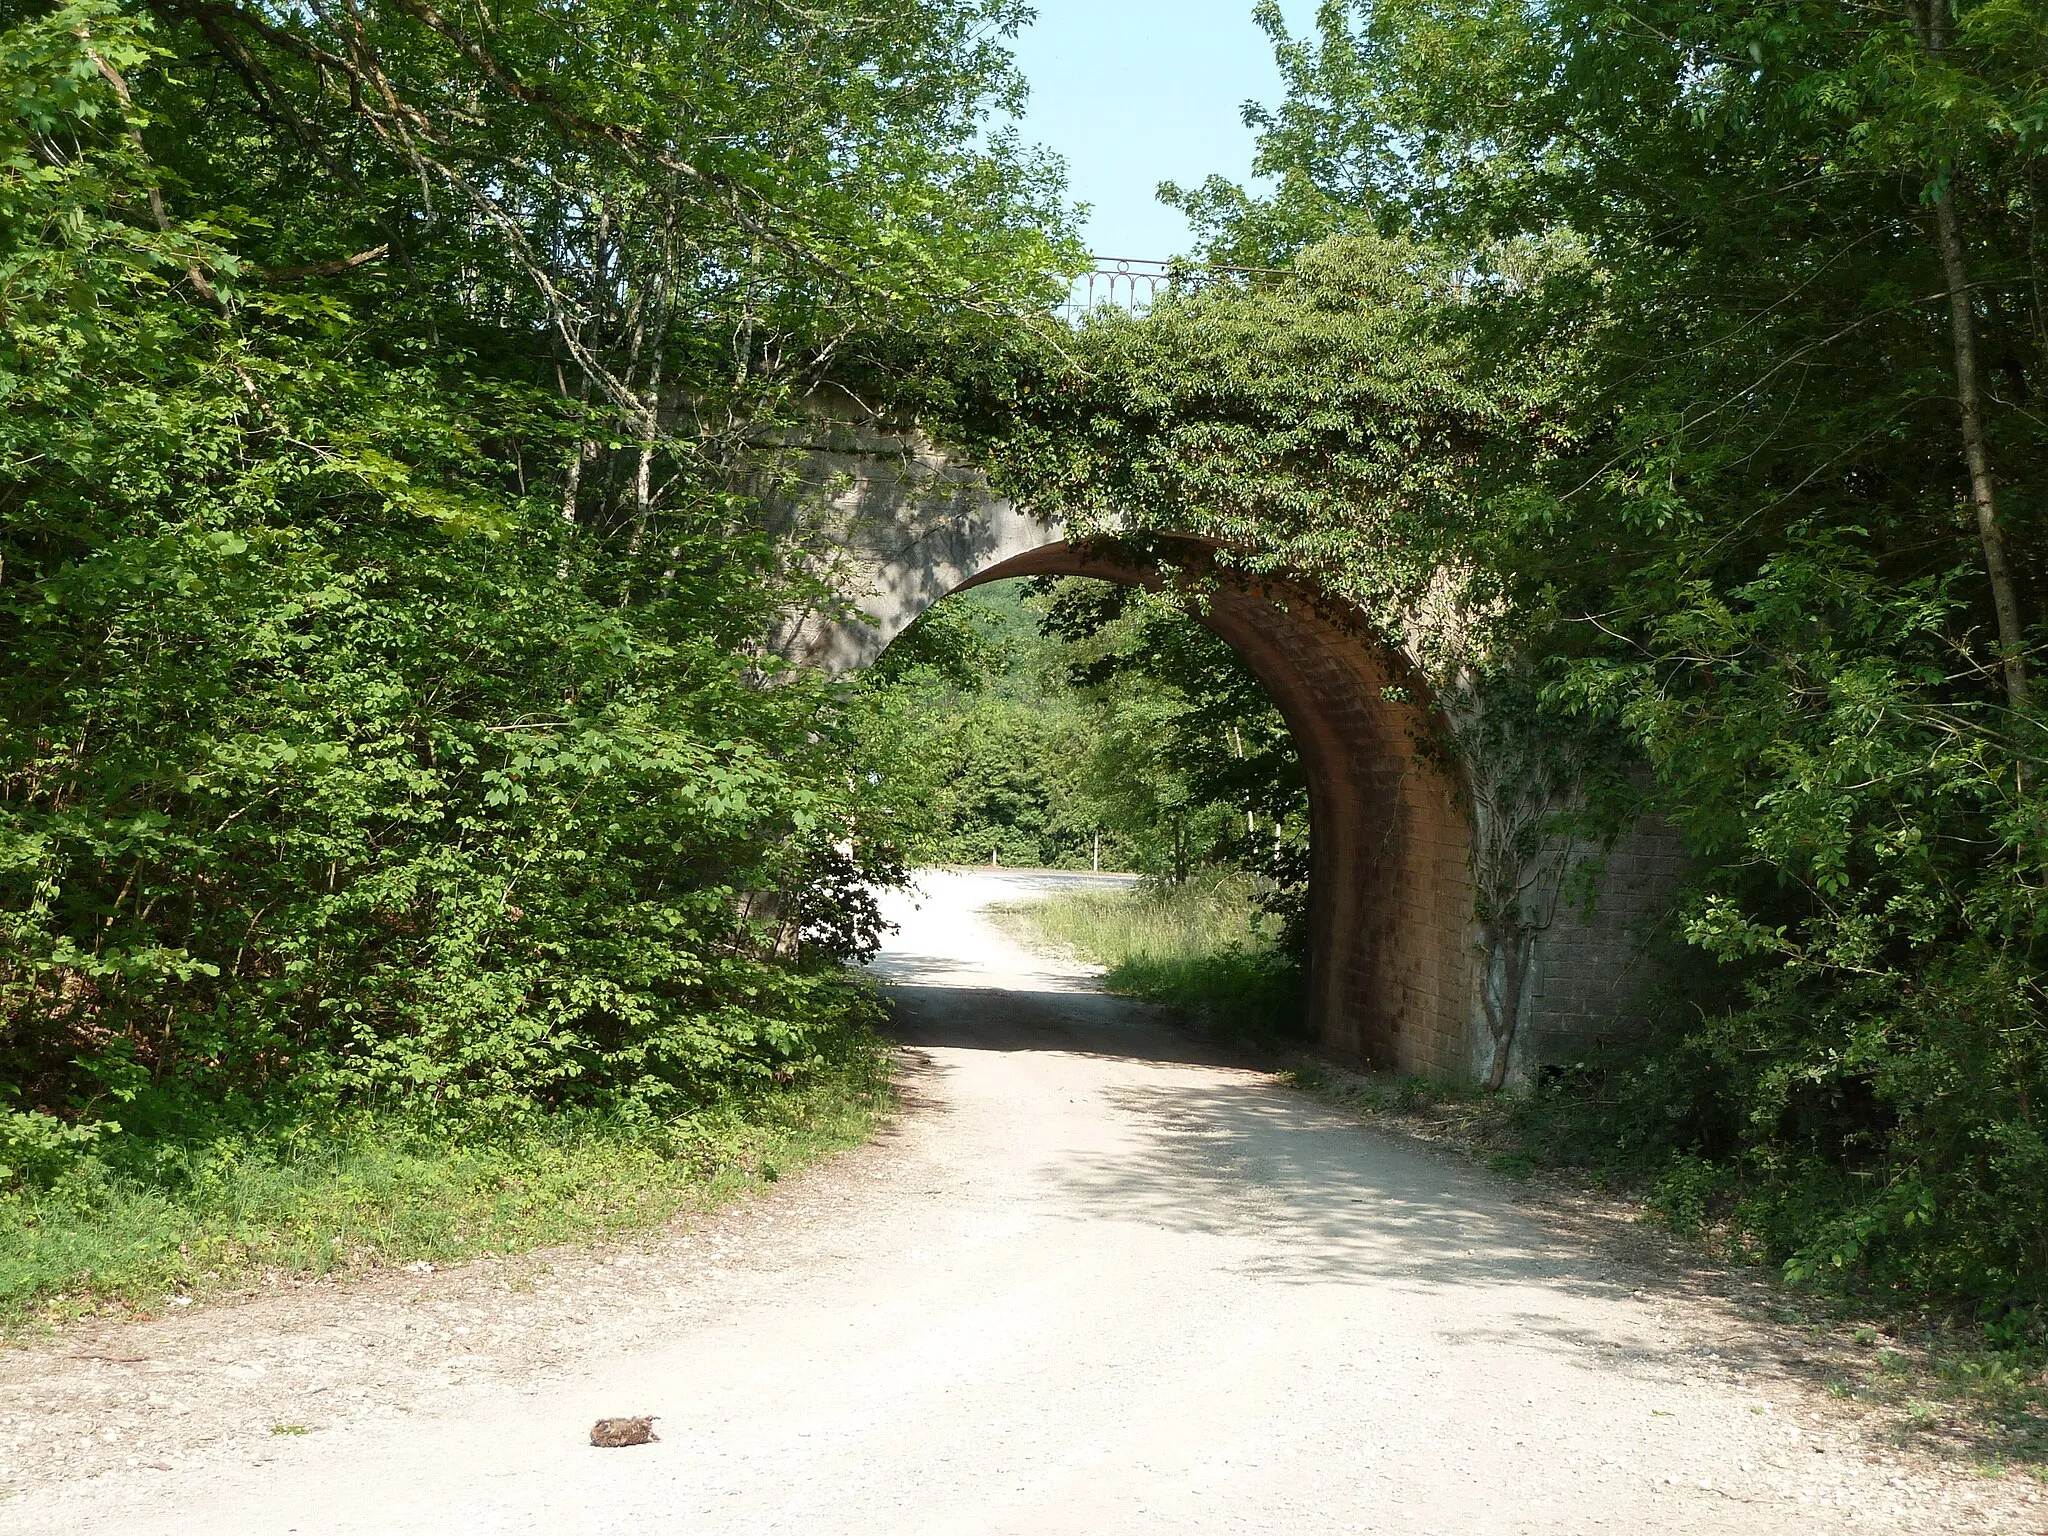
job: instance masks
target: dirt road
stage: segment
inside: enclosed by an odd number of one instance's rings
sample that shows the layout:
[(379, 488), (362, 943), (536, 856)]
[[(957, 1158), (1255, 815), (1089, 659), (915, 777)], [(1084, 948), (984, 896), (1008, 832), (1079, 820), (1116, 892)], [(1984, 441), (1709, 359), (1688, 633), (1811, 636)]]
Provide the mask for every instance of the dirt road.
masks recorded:
[[(1846, 1409), (1779, 1369), (1782, 1347), (1707, 1300), (1551, 1231), (1488, 1175), (1367, 1129), (1092, 988), (1079, 968), (1032, 957), (994, 931), (978, 908), (1034, 887), (1036, 876), (939, 874), (878, 967), (894, 986), (907, 1042), (907, 1112), (885, 1139), (723, 1217), (610, 1254), (490, 1264), (287, 1295), (0, 1359), (0, 1530), (28, 1533), (575, 1533), (1638, 1532), (2041, 1531), (2048, 1513), (2028, 1483), (1982, 1479), (1883, 1448)], [(657, 1413), (660, 1442), (633, 1450), (592, 1450), (584, 1436), (597, 1416)]]

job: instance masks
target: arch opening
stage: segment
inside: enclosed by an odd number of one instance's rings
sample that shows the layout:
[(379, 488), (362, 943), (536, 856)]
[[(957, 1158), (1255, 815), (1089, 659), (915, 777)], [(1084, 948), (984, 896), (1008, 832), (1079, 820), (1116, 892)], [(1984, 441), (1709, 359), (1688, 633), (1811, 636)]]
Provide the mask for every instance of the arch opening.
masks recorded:
[[(1361, 1066), (1449, 1076), (1469, 1073), (1473, 1047), (1467, 821), (1445, 758), (1430, 750), (1432, 728), (1418, 683), (1361, 628), (1297, 591), (1224, 579), (1206, 583), (1195, 616), (1234, 651), (1263, 687), (1291, 733), (1307, 779), (1310, 829), (1305, 992), (1305, 1021), (1322, 1047)], [(915, 601), (891, 605), (883, 644), (947, 594), (1024, 577), (1074, 577), (1156, 588), (1172, 581), (1177, 565), (1150, 563), (1107, 542), (1080, 543), (1040, 532), (1040, 543), (1007, 549), (944, 587), (927, 580)], [(1201, 548), (1188, 545), (1189, 563), (1200, 563)]]

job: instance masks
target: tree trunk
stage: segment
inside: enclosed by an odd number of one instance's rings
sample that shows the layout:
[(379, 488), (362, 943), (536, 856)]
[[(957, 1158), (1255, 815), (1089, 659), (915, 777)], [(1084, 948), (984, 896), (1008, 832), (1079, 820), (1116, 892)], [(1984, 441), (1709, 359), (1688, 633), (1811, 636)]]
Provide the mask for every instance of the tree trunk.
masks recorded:
[[(556, 575), (558, 581), (565, 581), (570, 573), (572, 548), (578, 529), (578, 507), (584, 462), (595, 452), (595, 442), (581, 435), (581, 428), (587, 419), (590, 379), (587, 371), (582, 370), (575, 398), (579, 430), (565, 473), (560, 513), (560, 531)], [(558, 387), (565, 398), (569, 395), (558, 366)]]
[(639, 556), (652, 515), (652, 466), (660, 435), (660, 398), (667, 319), (666, 313), (658, 308), (645, 389), (640, 392), (642, 415), (633, 486), (634, 512), (632, 529), (628, 542), (627, 576), (622, 586), (619, 606), (622, 610), (630, 604), (633, 576), (631, 558)]
[(1965, 462), (1970, 478), (1972, 499), (1996, 617), (2007, 703), (2018, 709), (2028, 704), (2029, 689), (2023, 652), (2023, 629), (2002, 525), (1997, 512), (1995, 485), (1986, 435), (1972, 306), (1962, 243), (1956, 224), (1952, 186), (1944, 184), (1935, 203), (1944, 270), (1947, 283)]
[[(2023, 651), (2024, 635), (2003, 529), (1997, 513), (1995, 483), (1986, 433), (1970, 283), (1956, 215), (1952, 165), (1949, 175), (1939, 180), (1935, 206), (1938, 240), (1949, 300), (1952, 342), (1965, 459), (1983, 556), (1992, 592), (2006, 697), (2014, 709), (2026, 706), (2029, 692)], [(1924, 21), (1917, 3), (1908, 7), (1925, 53), (1936, 59), (1944, 52), (1948, 35), (1948, 0), (1928, 0)]]
[(1492, 941), (1488, 947), (1489, 960), (1498, 955), (1502, 971), (1500, 994), (1496, 1002), (1491, 973), (1482, 978), (1482, 993), (1494, 1050), (1486, 1085), (1488, 1091), (1498, 1092), (1505, 1088), (1516, 1033), (1530, 955), (1530, 935), (1505, 924), (1489, 936)]

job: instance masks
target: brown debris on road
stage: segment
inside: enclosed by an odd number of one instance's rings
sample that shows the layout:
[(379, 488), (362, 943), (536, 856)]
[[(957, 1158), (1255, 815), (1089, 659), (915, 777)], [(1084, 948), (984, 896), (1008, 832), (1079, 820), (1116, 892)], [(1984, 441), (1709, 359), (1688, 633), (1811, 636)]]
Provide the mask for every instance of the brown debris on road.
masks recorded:
[(602, 1448), (624, 1448), (648, 1444), (659, 1439), (653, 1430), (654, 1416), (610, 1417), (598, 1420), (591, 1429), (589, 1438), (591, 1446)]

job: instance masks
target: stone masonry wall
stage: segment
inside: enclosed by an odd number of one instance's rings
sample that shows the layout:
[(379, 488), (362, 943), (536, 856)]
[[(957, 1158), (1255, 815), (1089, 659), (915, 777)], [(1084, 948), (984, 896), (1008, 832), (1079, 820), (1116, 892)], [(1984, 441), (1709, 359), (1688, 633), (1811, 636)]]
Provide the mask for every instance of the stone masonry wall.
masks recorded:
[[(1677, 830), (1659, 819), (1644, 819), (1608, 853), (1590, 918), (1574, 910), (1560, 910), (1552, 927), (1539, 938), (1531, 976), (1529, 1005), (1512, 1077), (1523, 1081), (1541, 1066), (1578, 1058), (1622, 1029), (1645, 977), (1648, 946), (1655, 940), (1658, 920), (1667, 914), (1687, 867)], [(1486, 1038), (1483, 1017), (1478, 1023), (1477, 1039)]]

